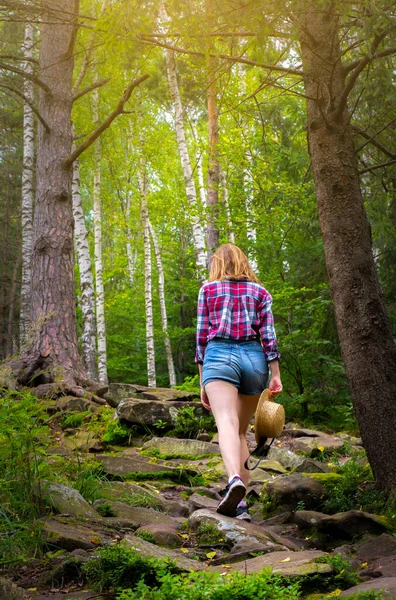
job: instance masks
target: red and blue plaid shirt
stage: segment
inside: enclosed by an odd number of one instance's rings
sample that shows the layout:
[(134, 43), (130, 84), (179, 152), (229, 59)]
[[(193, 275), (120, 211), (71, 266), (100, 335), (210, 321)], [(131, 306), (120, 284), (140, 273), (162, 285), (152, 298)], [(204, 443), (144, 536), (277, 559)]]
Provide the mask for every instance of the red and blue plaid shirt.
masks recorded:
[(237, 280), (229, 280), (209, 282), (201, 287), (198, 298), (197, 319), (197, 345), (195, 362), (203, 363), (205, 351), (208, 342), (215, 338), (234, 340), (243, 340), (254, 339), (261, 340), (265, 357), (268, 362), (279, 358), (280, 354), (278, 349), (272, 311), (272, 296), (260, 285), (247, 279)]

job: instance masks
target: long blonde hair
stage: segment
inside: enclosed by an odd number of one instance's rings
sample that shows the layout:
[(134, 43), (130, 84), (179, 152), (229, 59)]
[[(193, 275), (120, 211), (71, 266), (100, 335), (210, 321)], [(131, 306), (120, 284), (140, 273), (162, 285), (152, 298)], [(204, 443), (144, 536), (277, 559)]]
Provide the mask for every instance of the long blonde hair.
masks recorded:
[(232, 244), (224, 244), (217, 249), (212, 258), (211, 263), (209, 277), (209, 281), (221, 281), (227, 279), (236, 279), (245, 278), (256, 283), (260, 283), (249, 263), (248, 258), (240, 248)]

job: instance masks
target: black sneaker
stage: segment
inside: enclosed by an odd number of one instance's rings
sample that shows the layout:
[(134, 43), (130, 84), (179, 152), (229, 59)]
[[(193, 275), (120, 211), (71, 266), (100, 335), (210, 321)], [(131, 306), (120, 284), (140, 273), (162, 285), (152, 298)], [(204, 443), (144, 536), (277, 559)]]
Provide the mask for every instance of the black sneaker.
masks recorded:
[(250, 514), (247, 506), (243, 507), (237, 507), (236, 510), (236, 518), (240, 520), (244, 520), (250, 522), (251, 520), (251, 516)]
[(235, 476), (231, 481), (226, 487), (224, 497), (219, 504), (217, 508), (217, 512), (226, 516), (235, 517), (236, 515), (236, 510), (239, 503), (244, 497), (246, 493), (246, 488), (242, 480), (239, 476)]

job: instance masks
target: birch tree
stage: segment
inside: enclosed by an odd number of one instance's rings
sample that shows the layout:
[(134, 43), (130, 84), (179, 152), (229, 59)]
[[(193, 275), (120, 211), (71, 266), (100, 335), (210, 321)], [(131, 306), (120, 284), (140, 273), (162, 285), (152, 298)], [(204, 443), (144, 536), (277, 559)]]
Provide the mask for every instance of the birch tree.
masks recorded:
[[(169, 87), (175, 114), (175, 124), (176, 136), (185, 185), (187, 198), (191, 209), (191, 219), (192, 225), (193, 241), (196, 257), (196, 263), (199, 277), (203, 281), (205, 271), (207, 268), (207, 259), (205, 251), (204, 231), (201, 225), (202, 219), (199, 218), (197, 196), (193, 172), (190, 159), (185, 131), (184, 118), (184, 112), (181, 100), (177, 77), (176, 60), (172, 50), (167, 49), (165, 52)], [(167, 22), (167, 15), (163, 4), (161, 4), (160, 11), (160, 19), (163, 25)]]
[[(30, 324), (31, 300), (31, 267), (33, 232), (34, 177), (34, 114), (32, 106), (34, 99), (34, 85), (31, 79), (24, 78), (24, 91), (25, 99), (23, 107), (23, 156), (22, 189), (21, 224), (22, 236), (22, 266), (20, 308), (20, 345), (24, 346), (26, 342)], [(34, 29), (32, 23), (27, 23), (25, 30), (25, 36), (23, 50), (26, 59), (33, 59)], [(28, 76), (33, 74), (33, 63), (29, 60), (25, 60), (24, 71)]]
[[(101, 154), (100, 137), (95, 141), (94, 148), (94, 164), (95, 162), (93, 191), (94, 207), (94, 246), (96, 303), (97, 343), (98, 374), (100, 382), (107, 383), (108, 379), (107, 372), (106, 325), (105, 324), (103, 271), (102, 248), (102, 219), (101, 196)], [(94, 123), (99, 123), (99, 96), (97, 88), (93, 93), (93, 109)]]
[(158, 284), (160, 307), (162, 327), (167, 362), (169, 375), (170, 385), (173, 388), (176, 384), (176, 376), (171, 346), (168, 329), (168, 323), (165, 296), (165, 279), (158, 239), (154, 229), (150, 221), (148, 221), (149, 228), (153, 244), (157, 267), (158, 275)]
[(150, 231), (147, 197), (147, 177), (145, 169), (144, 159), (141, 160), (141, 170), (139, 174), (139, 186), (141, 197), (141, 218), (143, 231), (144, 251), (144, 273), (146, 332), (147, 369), (148, 387), (156, 387), (155, 351), (154, 344), (154, 325), (152, 295), (152, 267), (151, 254)]
[(94, 288), (94, 284), (88, 240), (88, 232), (86, 226), (81, 199), (80, 188), (79, 160), (76, 160), (73, 165), (72, 197), (73, 201), (74, 234), (80, 279), (82, 322), (83, 326), (82, 339), (82, 350), (83, 360), (89, 377), (94, 380), (97, 376), (96, 343), (95, 297)]

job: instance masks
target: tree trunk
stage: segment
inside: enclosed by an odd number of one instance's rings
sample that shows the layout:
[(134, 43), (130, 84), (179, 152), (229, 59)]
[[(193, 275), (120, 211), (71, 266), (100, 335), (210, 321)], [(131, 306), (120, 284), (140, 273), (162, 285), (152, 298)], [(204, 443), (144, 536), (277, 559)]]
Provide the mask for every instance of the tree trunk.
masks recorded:
[(154, 249), (158, 273), (158, 280), (159, 296), (161, 316), (163, 335), (164, 333), (164, 342), (168, 368), (170, 382), (170, 386), (172, 387), (176, 386), (176, 376), (170, 341), (168, 331), (167, 315), (165, 297), (165, 292), (164, 273), (160, 251), (157, 237), (154, 229), (150, 221), (148, 223)]
[[(108, 383), (107, 370), (107, 360), (106, 333), (104, 309), (104, 295), (103, 272), (102, 249), (102, 224), (101, 195), (101, 152), (100, 137), (95, 141), (94, 148), (95, 167), (94, 176), (94, 246), (95, 268), (96, 296), (97, 345), (98, 367), (98, 372), (99, 380), (103, 383)], [(99, 99), (98, 90), (94, 90), (93, 103), (94, 121), (96, 125), (99, 121)]]
[(218, 110), (216, 98), (216, 80), (217, 76), (216, 61), (213, 57), (209, 57), (208, 62), (208, 81), (207, 96), (208, 118), (208, 134), (209, 138), (208, 151), (208, 180), (207, 193), (208, 223), (206, 233), (206, 238), (209, 260), (219, 244), (218, 217), (219, 208), (218, 203), (218, 195), (220, 168), (218, 157), (219, 129), (218, 114)]
[(152, 274), (151, 253), (150, 234), (148, 208), (147, 201), (147, 183), (144, 162), (142, 160), (142, 171), (139, 176), (139, 184), (141, 195), (141, 217), (143, 230), (144, 246), (144, 269), (145, 291), (146, 334), (147, 364), (148, 387), (156, 387), (155, 353), (154, 344), (154, 326), (153, 317), (152, 294)]
[[(24, 113), (23, 122), (23, 156), (22, 189), (21, 224), (22, 236), (22, 265), (20, 307), (20, 347), (24, 346), (26, 342), (30, 325), (31, 307), (31, 264), (33, 237), (33, 214), (34, 192), (34, 114), (30, 105), (25, 100), (23, 109)], [(34, 32), (33, 25), (28, 23), (25, 28), (24, 53), (25, 58), (33, 58)], [(32, 81), (24, 79), (24, 94), (31, 103), (34, 99), (34, 86)], [(33, 65), (32, 61), (25, 61), (24, 72), (28, 74), (33, 74)]]
[(42, 14), (41, 45), (39, 63), (40, 78), (50, 88), (51, 94), (40, 88), (39, 110), (49, 127), (48, 133), (40, 122), (38, 128), (37, 159), (37, 192), (33, 227), (32, 280), (31, 294), (33, 338), (14, 367), (20, 382), (25, 384), (35, 378), (35, 382), (61, 381), (74, 386), (86, 381), (86, 373), (79, 355), (76, 327), (73, 246), (73, 222), (71, 189), (72, 177), (71, 167), (66, 169), (64, 164), (71, 152), (72, 140), (71, 124), (73, 55), (76, 29), (74, 0), (52, 0), (43, 5)]
[[(201, 281), (204, 279), (207, 266), (207, 259), (205, 251), (204, 233), (201, 224), (203, 216), (199, 214), (195, 184), (187, 144), (184, 125), (184, 113), (181, 101), (177, 77), (176, 63), (174, 53), (170, 50), (165, 50), (166, 58), (167, 72), (170, 91), (175, 113), (175, 125), (177, 142), (185, 184), (186, 193), (190, 208), (192, 225), (193, 241), (195, 252), (198, 275)], [(160, 18), (163, 24), (168, 19), (163, 4), (160, 9)]]
[(350, 114), (345, 103), (339, 104), (347, 85), (340, 58), (341, 54), (338, 39), (338, 18), (332, 2), (302, 2), (301, 46), (305, 75), (305, 88), (307, 96), (308, 137), (326, 260), (342, 353), (354, 405), (364, 445), (377, 482), (385, 491), (396, 487), (396, 351), (375, 268), (371, 246), (370, 227), (362, 200), (353, 135), (350, 124)]
[(94, 284), (88, 240), (88, 233), (86, 228), (80, 192), (79, 160), (76, 160), (73, 166), (73, 175), (72, 190), (75, 239), (80, 278), (82, 321), (83, 326), (82, 339), (82, 349), (83, 359), (88, 375), (91, 379), (97, 379), (96, 352), (96, 333)]
[(15, 310), (15, 303), (17, 295), (17, 291), (18, 273), (20, 265), (20, 260), (18, 259), (14, 264), (12, 280), (12, 285), (9, 302), (8, 324), (7, 331), (7, 346), (6, 355), (13, 355), (16, 350), (15, 335), (14, 336)]
[(127, 241), (126, 245), (128, 266), (128, 270), (130, 285), (133, 286), (135, 274), (137, 257), (137, 252), (136, 248), (132, 248), (131, 239), (130, 217), (131, 211), (131, 193), (128, 191), (126, 201), (126, 210), (125, 212)]

